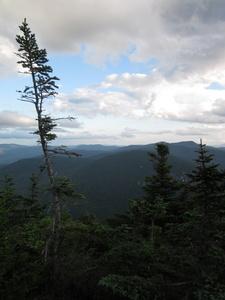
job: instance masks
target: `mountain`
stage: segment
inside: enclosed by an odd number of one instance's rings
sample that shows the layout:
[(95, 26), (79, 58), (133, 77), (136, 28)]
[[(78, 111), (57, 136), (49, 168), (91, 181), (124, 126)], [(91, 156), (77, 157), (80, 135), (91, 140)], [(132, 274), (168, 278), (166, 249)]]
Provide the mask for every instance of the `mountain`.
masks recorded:
[(35, 157), (39, 155), (42, 155), (42, 151), (40, 146), (26, 146), (14, 144), (0, 144), (0, 166), (6, 165), (17, 161), (21, 159)]
[[(75, 203), (71, 202), (67, 205), (72, 215), (75, 217), (82, 213), (90, 212), (96, 214), (99, 219), (104, 219), (116, 213), (122, 213), (127, 209), (130, 199), (143, 196), (141, 187), (144, 183), (145, 177), (153, 174), (153, 170), (152, 165), (149, 159), (148, 152), (155, 150), (155, 144), (150, 144), (146, 145), (136, 145), (124, 147), (113, 147), (110, 149), (105, 146), (88, 146), (70, 147), (83, 156), (71, 158), (56, 156), (53, 161), (54, 168), (58, 175), (64, 175), (69, 177), (76, 186), (76, 191), (86, 196), (86, 199)], [(170, 151), (169, 163), (173, 166), (172, 171), (173, 176), (180, 180), (186, 179), (186, 174), (191, 172), (195, 166), (194, 159), (199, 155), (194, 151), (198, 150), (198, 145), (192, 142), (168, 143)], [(39, 169), (39, 165), (44, 163), (41, 155), (37, 157), (21, 159), (0, 169), (0, 179), (6, 173), (14, 178), (15, 185), (18, 192), (27, 193), (27, 188), (29, 185), (29, 178), (32, 173), (37, 173)], [(218, 148), (208, 147), (209, 153), (214, 155), (214, 162), (219, 163), (221, 168), (225, 168), (224, 151)], [(47, 199), (49, 196), (44, 189), (48, 184), (48, 179), (45, 173), (40, 183), (40, 187), (42, 188), (41, 199)]]
[[(38, 157), (36, 156), (42, 155), (42, 151), (41, 146), (26, 146), (15, 144), (0, 144), (0, 167), (10, 164), (22, 159), (31, 158)], [(106, 156), (108, 152), (118, 148), (117, 146), (113, 146), (91, 145), (80, 145), (78, 146), (72, 146), (68, 147), (68, 150), (74, 151), (80, 154), (85, 157), (90, 157), (99, 155), (99, 157)]]

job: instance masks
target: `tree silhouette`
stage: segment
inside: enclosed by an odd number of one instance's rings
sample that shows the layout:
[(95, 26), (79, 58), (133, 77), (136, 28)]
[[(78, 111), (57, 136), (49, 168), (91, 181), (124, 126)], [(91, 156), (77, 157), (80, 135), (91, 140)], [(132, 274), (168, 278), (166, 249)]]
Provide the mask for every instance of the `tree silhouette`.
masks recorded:
[[(23, 91), (18, 91), (21, 96), (19, 100), (31, 103), (35, 106), (37, 117), (38, 129), (33, 133), (39, 135), (38, 143), (41, 144), (45, 160), (45, 164), (50, 182), (52, 197), (53, 197), (54, 211), (53, 236), (54, 244), (54, 258), (56, 261), (61, 225), (61, 206), (60, 199), (59, 184), (53, 168), (51, 157), (51, 153), (63, 153), (78, 156), (80, 155), (75, 152), (71, 153), (63, 148), (49, 149), (49, 143), (58, 137), (52, 131), (57, 125), (54, 118), (53, 120), (49, 115), (45, 115), (43, 107), (45, 100), (55, 97), (57, 93), (56, 91), (57, 87), (56, 83), (59, 79), (51, 74), (53, 70), (50, 65), (45, 64), (48, 62), (46, 49), (39, 49), (35, 36), (31, 31), (25, 18), (24, 21), (19, 27), (22, 32), (22, 35), (17, 35), (16, 40), (19, 45), (18, 53), (16, 53), (20, 59), (18, 63), (22, 65), (25, 74), (27, 74), (31, 76), (32, 81), (30, 86), (26, 86)], [(73, 119), (70, 116), (69, 119)]]

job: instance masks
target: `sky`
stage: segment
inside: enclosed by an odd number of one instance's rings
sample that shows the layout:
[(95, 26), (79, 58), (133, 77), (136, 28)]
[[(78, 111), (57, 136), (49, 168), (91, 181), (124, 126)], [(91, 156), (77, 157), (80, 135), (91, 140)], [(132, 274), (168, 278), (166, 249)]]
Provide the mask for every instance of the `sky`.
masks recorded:
[(71, 115), (75, 120), (59, 120), (55, 133), (59, 136), (54, 143), (58, 145), (100, 144), (105, 145), (123, 145), (146, 144), (164, 141), (168, 143), (191, 140), (199, 144), (201, 138), (205, 144), (214, 146), (225, 144), (225, 0), (65, 0), (0, 0), (0, 144), (13, 143), (27, 145), (36, 145), (37, 136), (30, 134), (36, 130), (36, 116), (33, 104), (20, 101), (18, 91), (31, 84), (31, 78), (20, 73), (17, 55), (18, 45), (15, 40), (16, 35), (21, 34), (19, 27), (25, 18), (36, 38), (39, 47), (47, 50), (49, 60), (48, 64), (53, 68), (53, 75), (59, 78), (56, 98), (46, 100), (45, 105), (46, 114), (50, 114), (52, 118), (66, 118)]

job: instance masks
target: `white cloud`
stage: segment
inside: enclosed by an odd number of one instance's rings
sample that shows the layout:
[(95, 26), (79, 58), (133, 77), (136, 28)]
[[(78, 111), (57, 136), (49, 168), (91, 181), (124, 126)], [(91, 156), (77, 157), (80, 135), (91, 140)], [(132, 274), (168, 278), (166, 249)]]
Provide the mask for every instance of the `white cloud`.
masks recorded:
[[(9, 49), (15, 48), (15, 34), (19, 32), (18, 27), (25, 17), (43, 47), (54, 53), (74, 53), (83, 52), (84, 58), (88, 61), (96, 64), (117, 59), (120, 54), (128, 54), (131, 60), (138, 61), (145, 61), (153, 57), (158, 59), (160, 69), (165, 76), (177, 78), (188, 73), (192, 74), (196, 73), (201, 74), (225, 66), (225, 42), (224, 38), (225, 22), (224, 0), (182, 0), (170, 0), (166, 1), (162, 0), (155, 1), (151, 0), (107, 0), (89, 0), (81, 1), (67, 0), (66, 4), (61, 0), (40, 0), (36, 2), (28, 0), (0, 0), (1, 8), (0, 16), (1, 21), (0, 38)], [(14, 67), (7, 67), (14, 72)], [(0, 56), (2, 62), (4, 57)]]
[(72, 94), (66, 95), (60, 94), (56, 100), (54, 101), (54, 105), (56, 113), (69, 112), (76, 116), (84, 116), (92, 118), (98, 115), (103, 115), (120, 116), (129, 117), (138, 116), (143, 113), (139, 108), (138, 104), (139, 102), (125, 93), (119, 92), (115, 92), (109, 91), (105, 93), (101, 93), (94, 89), (87, 89), (78, 89)]
[(204, 143), (208, 144), (209, 145), (218, 145), (224, 143), (224, 138), (225, 126), (220, 124), (208, 124), (210, 125), (204, 124), (199, 124), (195, 126), (188, 126), (187, 128), (183, 129), (178, 129), (174, 131), (175, 136), (175, 140), (179, 140), (182, 138), (185, 140), (194, 140), (195, 142), (199, 142), (200, 138), (202, 138)]
[(0, 111), (0, 128), (11, 127), (27, 127), (34, 126), (38, 123), (35, 120), (35, 119), (25, 116), (24, 116), (17, 112), (13, 111), (6, 110), (4, 111)]
[(83, 123), (78, 121), (78, 119), (77, 121), (75, 117), (75, 119), (71, 119), (71, 116), (67, 116), (69, 117), (63, 117), (62, 119), (60, 118), (55, 121), (57, 125), (57, 130), (63, 130), (63, 128), (82, 128), (83, 124)]
[(218, 98), (220, 99), (216, 99), (213, 105), (213, 107), (212, 111), (215, 115), (216, 117), (220, 116), (219, 117), (225, 118), (225, 97), (224, 99)]
[[(84, 60), (97, 65), (101, 65), (109, 61), (115, 61), (123, 54), (127, 55), (132, 62), (146, 62), (154, 57), (157, 66), (147, 74), (135, 74), (125, 73), (121, 75), (113, 74), (106, 76), (105, 80), (92, 86), (80, 88), (76, 87), (74, 93), (66, 94), (61, 93), (53, 102), (54, 112), (61, 114), (69, 114), (79, 118), (76, 122), (64, 124), (66, 130), (74, 134), (73, 129), (82, 129), (87, 141), (90, 130), (85, 131), (84, 119), (102, 116), (112, 117), (118, 120), (143, 120), (150, 121), (159, 119), (168, 121), (191, 122), (186, 129), (182, 125), (180, 131), (172, 130), (158, 130), (154, 128), (146, 132), (138, 130), (139, 134), (144, 138), (148, 135), (158, 135), (164, 137), (197, 135), (201, 132), (210, 139), (211, 134), (215, 134), (215, 139), (224, 138), (217, 132), (219, 128), (222, 132), (225, 121), (225, 91), (217, 89), (208, 89), (213, 81), (225, 87), (225, 11), (224, 0), (156, 0), (94, 0), (74, 1), (50, 0), (46, 1), (14, 0), (0, 0), (0, 77), (5, 77), (18, 69), (16, 62), (17, 58), (14, 54), (18, 46), (15, 41), (15, 35), (20, 33), (18, 28), (25, 16), (41, 47), (45, 47), (51, 55), (69, 53), (73, 54), (82, 53)], [(15, 112), (4, 111), (0, 113), (0, 127), (33, 126), (33, 120)], [(132, 127), (124, 127), (115, 135), (129, 139), (139, 136)], [(91, 136), (104, 138), (104, 134), (95, 133)]]
[[(196, 77), (174, 82), (169, 81), (162, 77), (156, 69), (148, 74), (131, 74), (125, 73), (120, 76), (115, 74), (106, 77), (105, 81), (97, 85), (80, 89), (76, 89), (74, 93), (70, 94), (60, 94), (58, 98), (53, 102), (56, 113), (66, 112), (70, 112), (77, 116), (84, 116), (89, 118), (93, 118), (99, 115), (119, 117), (124, 117), (136, 119), (163, 119), (175, 121), (187, 121), (195, 123), (225, 123), (225, 90), (221, 89), (206, 89), (213, 75), (202, 77), (197, 80)], [(112, 89), (119, 89), (118, 93)]]
[(210, 129), (206, 127), (188, 127), (184, 129), (177, 129), (175, 132), (176, 135), (181, 136), (195, 136), (199, 137), (211, 135), (210, 134), (211, 129)]
[(5, 37), (4, 36), (0, 36), (0, 78), (5, 78), (10, 75), (11, 72), (15, 72), (19, 70), (19, 68), (17, 65), (17, 59), (15, 54), (14, 53), (16, 50), (15, 45), (13, 45), (11, 41)]

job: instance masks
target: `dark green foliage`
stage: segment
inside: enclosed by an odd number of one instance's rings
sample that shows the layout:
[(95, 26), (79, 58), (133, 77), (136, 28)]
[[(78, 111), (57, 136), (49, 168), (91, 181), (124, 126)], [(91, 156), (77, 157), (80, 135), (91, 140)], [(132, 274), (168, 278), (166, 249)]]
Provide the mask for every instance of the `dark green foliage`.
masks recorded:
[(39, 49), (36, 39), (35, 34), (31, 33), (31, 31), (25, 19), (21, 26), (19, 27), (23, 34), (22, 36), (18, 35), (16, 37), (17, 42), (20, 46), (17, 54), (21, 60), (17, 62), (22, 65), (25, 70), (24, 72), (31, 75), (33, 83), (30, 87), (26, 86), (23, 92), (19, 91), (21, 94), (21, 100), (33, 103), (37, 106), (36, 109), (42, 113), (43, 109), (42, 107), (44, 99), (46, 99), (56, 94), (55, 90), (57, 87), (55, 81), (59, 79), (56, 77), (51, 77), (49, 73), (52, 73), (52, 68), (46, 64), (48, 61), (47, 57), (47, 53), (45, 49)]
[[(132, 200), (127, 214), (121, 215), (116, 215), (108, 220), (107, 225), (100, 224), (93, 214), (81, 215), (79, 219), (75, 221), (70, 217), (66, 209), (62, 210), (62, 219), (58, 252), (57, 277), (52, 276), (52, 258), (45, 254), (48, 249), (49, 233), (52, 223), (51, 219), (43, 216), (43, 212), (37, 204), (35, 198), (39, 176), (32, 175), (30, 189), (32, 197), (26, 198), (15, 194), (12, 180), (6, 177), (2, 182), (0, 226), (2, 230), (0, 253), (2, 259), (0, 276), (2, 299), (13, 299), (16, 294), (22, 299), (35, 299), (122, 300), (150, 300), (223, 300), (225, 293), (225, 260), (224, 183), (225, 175), (212, 161), (213, 157), (208, 155), (204, 145), (200, 144), (195, 170), (189, 175), (190, 181), (183, 185), (185, 192), (181, 194), (179, 185), (170, 173), (171, 169), (167, 164), (168, 148), (160, 145), (152, 157), (156, 174), (148, 176), (144, 198)], [(57, 182), (58, 194), (63, 197), (71, 195), (65, 187), (70, 186), (68, 179), (62, 178)], [(6, 293), (10, 285), (10, 293)], [(181, 195), (186, 195), (182, 200)]]
[(136, 199), (131, 201), (129, 211), (130, 216), (133, 220), (134, 224), (134, 230), (136, 234), (141, 234), (146, 237), (150, 237), (151, 242), (154, 243), (157, 236), (160, 236), (160, 233), (165, 222), (168, 222), (168, 218), (172, 223), (175, 217), (174, 210), (177, 210), (177, 193), (181, 186), (173, 177), (171, 174), (171, 170), (172, 166), (168, 164), (169, 148), (166, 144), (160, 143), (156, 145), (156, 153), (150, 152), (148, 153), (153, 163), (153, 167), (155, 174), (146, 177), (145, 184), (142, 188), (145, 193), (143, 199)]
[(166, 203), (172, 200), (175, 193), (178, 189), (178, 183), (171, 174), (171, 170), (172, 166), (168, 164), (169, 151), (169, 147), (165, 144), (159, 142), (156, 146), (156, 153), (150, 152), (148, 153), (153, 163), (153, 167), (155, 172), (155, 174), (151, 176), (146, 176), (145, 182), (147, 182), (143, 188), (146, 195), (145, 199), (152, 201), (158, 197), (162, 197)]
[(99, 283), (99, 285), (107, 288), (113, 291), (113, 294), (125, 297), (128, 299), (133, 300), (141, 300), (152, 299), (156, 298), (152, 295), (152, 289), (154, 289), (154, 286), (151, 280), (140, 277), (136, 275), (132, 276), (131, 276), (109, 275), (108, 276), (101, 279)]
[(186, 236), (186, 246), (190, 255), (190, 249), (192, 257), (195, 261), (192, 271), (192, 278), (195, 290), (191, 299), (222, 299), (220, 295), (222, 290), (225, 288), (223, 279), (225, 275), (225, 254), (224, 252), (225, 238), (224, 232), (225, 228), (224, 214), (225, 204), (225, 172), (218, 169), (218, 165), (212, 164), (213, 156), (208, 154), (204, 146), (201, 141), (198, 152), (199, 156), (196, 160), (196, 168), (189, 176), (190, 180), (189, 187), (191, 193), (189, 203), (189, 207), (185, 214), (185, 223), (183, 227), (183, 237)]
[(185, 189), (183, 203), (177, 195), (179, 185), (170, 174), (170, 168), (167, 164), (166, 157), (168, 153), (166, 147), (157, 148), (159, 156), (154, 153), (151, 157), (158, 161), (155, 165), (156, 174), (148, 178), (148, 186), (144, 188), (146, 193), (146, 197), (131, 201), (129, 212), (130, 218), (134, 220), (134, 227), (122, 242), (117, 243), (106, 256), (109, 260), (104, 264), (109, 267), (107, 276), (103, 277), (99, 282), (102, 287), (125, 299), (177, 299), (182, 300), (224, 299), (225, 284), (224, 279), (225, 260), (224, 249), (224, 189), (224, 172), (219, 170), (217, 165), (211, 164), (212, 156), (207, 156), (204, 145), (200, 144), (199, 157), (196, 161), (197, 166), (190, 176), (190, 182), (184, 185)]
[[(42, 126), (41, 130), (35, 131), (34, 134), (36, 134), (40, 136), (40, 134), (43, 134), (47, 142), (54, 140), (57, 138), (57, 135), (53, 133), (52, 134), (52, 130), (58, 125), (48, 116), (44, 116), (43, 118), (42, 116)], [(41, 143), (41, 140), (37, 141), (40, 143)]]
[[(46, 168), (50, 186), (49, 190), (50, 190), (52, 198), (52, 205), (54, 213), (54, 218), (52, 231), (46, 244), (45, 256), (49, 261), (49, 267), (52, 271), (53, 284), (51, 287), (53, 293), (52, 297), (55, 297), (56, 286), (55, 283), (58, 276), (59, 265), (58, 252), (61, 236), (62, 208), (61, 197), (64, 196), (77, 197), (77, 193), (73, 189), (73, 185), (64, 177), (57, 177), (53, 165), (51, 153), (62, 153), (79, 156), (77, 153), (67, 151), (62, 147), (56, 150), (49, 149), (49, 143), (56, 139), (56, 134), (52, 133), (52, 131), (57, 125), (54, 119), (47, 115), (44, 115), (44, 107), (43, 107), (45, 100), (50, 99), (57, 94), (55, 81), (59, 78), (51, 76), (52, 68), (46, 64), (48, 62), (46, 49), (39, 49), (35, 36), (31, 31), (25, 18), (24, 21), (19, 27), (23, 35), (17, 35), (16, 40), (19, 45), (18, 53), (17, 54), (21, 60), (17, 62), (22, 65), (25, 74), (29, 74), (31, 78), (31, 85), (25, 87), (24, 91), (19, 91), (21, 95), (20, 100), (34, 104), (37, 116), (37, 130), (33, 133), (39, 136), (38, 142), (42, 147), (44, 158), (44, 168)], [(32, 177), (32, 188), (34, 193), (36, 188), (35, 183), (36, 178)]]
[(42, 254), (44, 247), (46, 237), (45, 230), (42, 224), (42, 220), (44, 220), (44, 207), (38, 204), (34, 198), (29, 198), (15, 194), (12, 179), (7, 176), (1, 181), (0, 202), (0, 229), (1, 233), (0, 242), (0, 299), (29, 299), (30, 295), (35, 291), (40, 282), (40, 275), (44, 267), (44, 262)]

